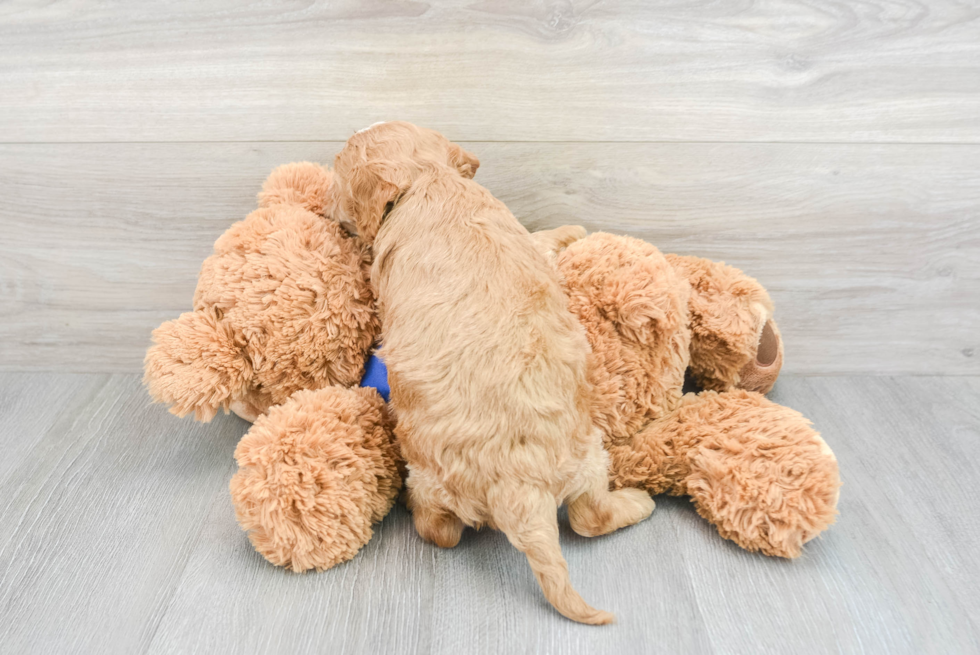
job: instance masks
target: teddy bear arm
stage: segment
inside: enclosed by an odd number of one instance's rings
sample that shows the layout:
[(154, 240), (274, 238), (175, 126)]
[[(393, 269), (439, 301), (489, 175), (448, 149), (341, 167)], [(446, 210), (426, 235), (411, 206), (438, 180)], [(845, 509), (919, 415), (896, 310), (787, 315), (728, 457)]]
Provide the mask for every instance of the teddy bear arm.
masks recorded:
[(689, 430), (683, 419), (682, 409), (688, 405), (698, 402), (696, 394), (685, 394), (673, 411), (658, 419), (648, 423), (628, 440), (606, 441), (606, 446), (610, 456), (610, 479), (612, 488), (636, 487), (645, 489), (652, 494), (682, 495), (686, 493), (685, 480), (690, 471), (687, 454), (697, 443), (698, 434), (697, 430)]
[(766, 290), (755, 280), (734, 267), (702, 258), (669, 254), (665, 256), (678, 272), (690, 282), (692, 292), (690, 298), (690, 320), (692, 336), (690, 368), (697, 382), (705, 389), (720, 391), (741, 388), (764, 393), (771, 389), (782, 365), (782, 342), (777, 326), (772, 319), (773, 304)]
[(251, 388), (246, 392), (244, 396), (234, 399), (230, 402), (229, 409), (240, 418), (250, 423), (254, 423), (258, 417), (266, 413), (275, 403), (270, 395), (257, 388)]
[(234, 330), (212, 308), (202, 311), (187, 312), (174, 320), (165, 322), (152, 333), (154, 345), (148, 350), (144, 362), (144, 383), (153, 399), (168, 405), (171, 412), (180, 417), (193, 413), (198, 421), (210, 421), (220, 409), (228, 409), (233, 401), (245, 395), (249, 388), (253, 373), (251, 364), (240, 344), (236, 342)]

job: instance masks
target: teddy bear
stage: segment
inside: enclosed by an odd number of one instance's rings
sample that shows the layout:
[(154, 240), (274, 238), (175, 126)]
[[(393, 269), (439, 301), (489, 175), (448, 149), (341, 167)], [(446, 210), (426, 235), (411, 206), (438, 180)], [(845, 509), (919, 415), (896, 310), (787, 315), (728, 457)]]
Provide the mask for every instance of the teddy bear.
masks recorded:
[[(590, 372), (595, 394), (592, 419), (603, 431), (613, 487), (640, 487), (654, 494), (689, 495), (698, 513), (717, 527), (719, 534), (750, 551), (790, 558), (799, 556), (802, 546), (834, 522), (840, 482), (836, 459), (824, 440), (799, 413), (769, 401), (762, 394), (771, 389), (782, 364), (783, 349), (770, 298), (760, 283), (732, 267), (700, 258), (661, 254), (654, 246), (633, 238), (597, 233), (569, 244), (554, 258), (572, 310), (586, 330), (594, 354)], [(686, 371), (704, 392), (683, 394)]]
[(369, 282), (370, 252), (335, 222), (324, 218), (331, 204), (332, 172), (317, 164), (302, 162), (281, 166), (271, 173), (258, 196), (258, 209), (230, 227), (214, 244), (214, 253), (203, 262), (193, 300), (193, 310), (161, 325), (153, 333), (154, 343), (145, 357), (145, 382), (153, 399), (166, 403), (177, 417), (193, 413), (198, 421), (209, 421), (219, 409), (230, 410), (251, 422), (298, 391), (332, 385), (348, 387), (358, 384), (364, 367), (364, 353), (371, 347), (380, 329), (375, 309), (375, 296)]
[[(370, 280), (371, 251), (331, 218), (333, 173), (317, 163), (299, 162), (278, 167), (270, 174), (258, 195), (258, 209), (230, 227), (215, 243), (213, 253), (202, 265), (191, 310), (155, 328), (144, 362), (144, 383), (154, 401), (164, 403), (172, 414), (209, 422), (219, 411), (233, 412), (248, 422), (271, 418), (277, 428), (296, 434), (277, 434), (270, 448), (247, 448), (262, 441), (263, 422), (252, 429), (238, 456), (243, 463), (250, 454), (258, 459), (273, 450), (289, 458), (290, 448), (304, 448), (297, 469), (284, 462), (270, 479), (265, 504), (239, 502), (238, 517), (244, 527), (254, 527), (252, 541), (270, 560), (302, 570), (349, 558), (371, 537), (372, 525), (388, 512), (401, 485), (403, 466), (392, 438), (393, 423), (383, 397), (373, 388), (358, 387), (367, 365), (380, 360), (367, 358), (380, 330)], [(304, 559), (300, 548), (278, 558), (273, 554), (282, 542), (299, 544), (308, 535), (318, 535), (323, 551), (339, 548), (329, 559)], [(300, 501), (276, 510), (276, 498), (293, 498), (308, 483), (323, 493), (304, 507)], [(232, 486), (238, 500), (246, 478), (237, 475)], [(323, 505), (325, 493), (331, 493), (330, 508)]]
[[(397, 419), (383, 398), (383, 362), (373, 350), (379, 329), (370, 282), (370, 250), (331, 218), (331, 172), (315, 163), (299, 163), (277, 168), (262, 187), (258, 210), (223, 234), (203, 266), (192, 311), (156, 329), (145, 363), (145, 381), (153, 399), (169, 404), (171, 412), (209, 421), (220, 408), (254, 422), (234, 452), (239, 468), (229, 484), (237, 518), (257, 550), (269, 561), (296, 571), (324, 570), (353, 557), (372, 537), (372, 526), (386, 515), (398, 496), (405, 473), (397, 445)], [(553, 263), (570, 302), (589, 339), (593, 421), (602, 429), (610, 461), (610, 485), (690, 497), (698, 513), (716, 526), (719, 534), (748, 550), (781, 557), (797, 557), (803, 545), (834, 522), (840, 481), (834, 454), (802, 415), (764, 398), (779, 373), (784, 352), (768, 294), (758, 282), (732, 267), (694, 257), (666, 255), (641, 240), (568, 226), (531, 235), (542, 254)], [(704, 391), (684, 394), (686, 375)]]

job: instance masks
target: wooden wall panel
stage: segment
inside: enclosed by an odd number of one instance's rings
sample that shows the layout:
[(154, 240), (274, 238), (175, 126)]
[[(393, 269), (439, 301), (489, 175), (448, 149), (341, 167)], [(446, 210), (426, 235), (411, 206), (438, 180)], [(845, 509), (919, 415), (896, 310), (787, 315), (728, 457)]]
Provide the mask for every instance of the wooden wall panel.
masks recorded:
[(675, 2), (564, 0), (454, 2), (374, 1), (243, 3), (226, 0), (199, 0), (176, 3), (6, 3), (0, 11), (0, 142), (344, 140), (355, 130), (378, 120), (404, 119), (440, 129), (456, 140), (517, 141), (741, 141), (980, 142), (980, 15), (975, 4), (946, 0), (847, 1)]
[[(727, 261), (761, 280), (772, 293), (787, 346), (787, 373), (980, 373), (980, 178), (975, 174), (980, 147), (956, 145), (731, 144), (572, 144), (464, 143), (483, 160), (478, 176), (532, 231), (568, 223), (645, 238), (664, 250)], [(254, 194), (271, 167), (289, 160), (329, 160), (342, 144), (332, 143), (159, 144), (0, 145), (0, 368), (99, 371), (138, 371), (151, 328), (189, 308), (199, 266), (217, 235), (254, 208)]]

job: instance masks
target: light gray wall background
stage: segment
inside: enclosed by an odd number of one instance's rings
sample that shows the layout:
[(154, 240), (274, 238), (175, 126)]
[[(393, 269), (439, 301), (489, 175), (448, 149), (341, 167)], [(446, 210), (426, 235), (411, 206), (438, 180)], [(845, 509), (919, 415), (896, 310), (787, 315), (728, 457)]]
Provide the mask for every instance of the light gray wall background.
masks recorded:
[(427, 2), (244, 3), (224, 1), (102, 3), (102, 1), (0, 4), (0, 369), (138, 372), (151, 328), (189, 308), (199, 264), (220, 232), (254, 208), (254, 195), (272, 166), (302, 158), (328, 162), (353, 131), (381, 119), (404, 119), (441, 130), (479, 155), (484, 165), (477, 177), (533, 229), (573, 222), (645, 238), (662, 249), (724, 260), (759, 278), (772, 291), (787, 346), (786, 371), (804, 374), (980, 374), (980, 29), (974, 2), (549, 2)]

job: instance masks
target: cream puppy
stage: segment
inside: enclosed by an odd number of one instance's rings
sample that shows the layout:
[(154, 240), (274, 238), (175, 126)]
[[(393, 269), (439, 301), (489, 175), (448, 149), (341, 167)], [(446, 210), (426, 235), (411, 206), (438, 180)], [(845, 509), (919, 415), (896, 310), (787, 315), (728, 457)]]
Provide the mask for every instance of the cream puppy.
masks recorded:
[(598, 536), (647, 518), (655, 505), (645, 491), (632, 489), (609, 492), (606, 457), (599, 432), (590, 421), (590, 389), (586, 380), (589, 346), (583, 330), (571, 314), (556, 275), (534, 240), (504, 205), (472, 179), (479, 160), (435, 132), (402, 122), (385, 122), (353, 135), (335, 161), (338, 218), (354, 223), (361, 238), (373, 243), (375, 256), (372, 272), (383, 329), (383, 352), (389, 373), (392, 405), (398, 419), (397, 436), (409, 469), (407, 484), (416, 529), (423, 538), (445, 548), (457, 545), (464, 526), (491, 526), (504, 532), (512, 544), (525, 554), (546, 598), (564, 616), (583, 623), (602, 624), (615, 620), (610, 613), (591, 608), (572, 587), (559, 544), (557, 507), (567, 501), (571, 527), (581, 535)]

